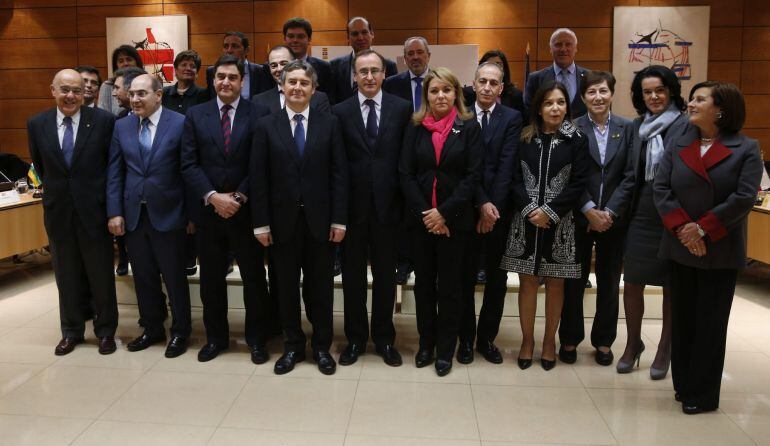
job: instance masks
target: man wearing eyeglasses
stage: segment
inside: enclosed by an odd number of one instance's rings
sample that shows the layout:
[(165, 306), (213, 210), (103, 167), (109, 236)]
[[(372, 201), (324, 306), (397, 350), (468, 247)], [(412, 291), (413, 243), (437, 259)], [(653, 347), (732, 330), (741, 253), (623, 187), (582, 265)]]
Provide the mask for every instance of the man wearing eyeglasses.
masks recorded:
[[(358, 87), (354, 78), (354, 68), (352, 62), (354, 55), (360, 51), (370, 49), (374, 38), (373, 28), (367, 19), (359, 16), (360, 17), (354, 17), (349, 21), (347, 26), (348, 34), (348, 42), (352, 50), (351, 54), (333, 59), (331, 63), (332, 74), (334, 78), (334, 103), (339, 103), (355, 95)], [(396, 75), (398, 71), (396, 63), (385, 58), (385, 77)]]
[(43, 205), (45, 226), (49, 241), (58, 291), (62, 337), (55, 349), (56, 356), (65, 355), (73, 351), (76, 345), (84, 342), (86, 316), (81, 309), (91, 307), (94, 311), (94, 330), (97, 337), (99, 354), (109, 354), (116, 350), (114, 336), (118, 321), (114, 276), (112, 271), (113, 259), (112, 240), (106, 225), (107, 218), (105, 198), (108, 152), (114, 124), (113, 114), (83, 105), (84, 81), (76, 70), (66, 69), (56, 73), (50, 88), (57, 106), (31, 117), (27, 124), (30, 156), (44, 185)]
[(125, 235), (131, 263), (140, 316), (145, 332), (127, 344), (128, 351), (140, 351), (166, 340), (164, 321), (166, 314), (166, 300), (161, 287), (161, 276), (168, 292), (172, 317), (171, 338), (164, 355), (169, 358), (177, 357), (186, 351), (191, 330), (189, 290), (185, 270), (185, 236), (188, 219), (185, 209), (185, 190), (180, 168), (181, 140), (184, 129), (184, 116), (161, 106), (163, 85), (157, 77), (144, 73), (133, 79), (128, 90), (132, 114), (116, 123), (110, 148), (107, 187), (107, 211), (109, 231), (116, 236)]
[(403, 205), (399, 185), (398, 163), (403, 134), (412, 114), (412, 107), (409, 102), (382, 90), (385, 73), (385, 59), (377, 52), (363, 49), (352, 58), (356, 70), (354, 78), (359, 87), (356, 95), (334, 106), (333, 113), (338, 116), (343, 132), (350, 178), (349, 219), (342, 257), (342, 267), (345, 319), (345, 333), (348, 343), (339, 360), (341, 365), (351, 365), (365, 352), (370, 333), (367, 309), (367, 265), (370, 260), (373, 277), (372, 294), (371, 336), (377, 352), (389, 366), (400, 366), (403, 360), (395, 347), (395, 330), (392, 318), (396, 292), (394, 277), (396, 269), (399, 225)]

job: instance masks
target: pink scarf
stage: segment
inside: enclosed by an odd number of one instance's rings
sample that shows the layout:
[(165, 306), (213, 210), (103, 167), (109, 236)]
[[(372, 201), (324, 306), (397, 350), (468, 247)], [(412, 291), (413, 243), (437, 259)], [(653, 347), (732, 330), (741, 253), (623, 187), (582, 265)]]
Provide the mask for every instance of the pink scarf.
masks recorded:
[[(444, 145), (453, 126), (457, 114), (457, 110), (454, 106), (449, 113), (437, 122), (432, 115), (426, 114), (422, 122), (423, 126), (432, 133), (431, 138), (434, 149), (436, 164), (438, 166)], [(438, 179), (434, 176), (432, 191), (432, 197), (431, 201), (433, 208), (437, 208), (436, 188)]]

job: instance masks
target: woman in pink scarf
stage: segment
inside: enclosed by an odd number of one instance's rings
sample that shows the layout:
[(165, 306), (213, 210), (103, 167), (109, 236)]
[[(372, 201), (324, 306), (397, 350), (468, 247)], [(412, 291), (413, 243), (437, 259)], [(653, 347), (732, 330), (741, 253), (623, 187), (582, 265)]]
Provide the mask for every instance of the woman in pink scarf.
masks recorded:
[(413, 124), (406, 130), (400, 163), (401, 184), (406, 203), (406, 219), (414, 252), (415, 283), (414, 289), (419, 337), (419, 350), (414, 360), (417, 367), (425, 367), (434, 361), (437, 374), (442, 377), (451, 371), (460, 321), (462, 261), (466, 243), (475, 223), (473, 198), (480, 177), (483, 143), (479, 126), (473, 115), (466, 110), (460, 83), (450, 70), (441, 67), (429, 70), (423, 82), (421, 108), (413, 116)]

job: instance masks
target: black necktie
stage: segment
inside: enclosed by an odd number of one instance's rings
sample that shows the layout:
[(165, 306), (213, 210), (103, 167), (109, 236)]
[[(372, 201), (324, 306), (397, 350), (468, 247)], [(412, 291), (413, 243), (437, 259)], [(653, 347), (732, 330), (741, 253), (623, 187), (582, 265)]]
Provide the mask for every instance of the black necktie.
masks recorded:
[(482, 117), (481, 123), (482, 131), (485, 131), (488, 125), (488, 120), (489, 110), (483, 110), (482, 113), (483, 114)]
[(378, 134), (378, 128), (376, 110), (376, 104), (374, 100), (370, 99), (366, 99), (363, 105), (367, 105), (369, 109), (366, 124), (366, 131), (369, 141), (370, 146), (373, 148), (376, 143), (376, 141)]

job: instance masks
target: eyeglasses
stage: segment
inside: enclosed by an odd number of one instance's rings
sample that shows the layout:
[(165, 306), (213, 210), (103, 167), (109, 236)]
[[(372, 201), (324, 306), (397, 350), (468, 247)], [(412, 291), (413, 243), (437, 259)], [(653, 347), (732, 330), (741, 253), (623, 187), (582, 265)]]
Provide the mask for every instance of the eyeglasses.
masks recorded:
[(378, 68), (372, 68), (370, 69), (364, 68), (360, 70), (359, 69), (358, 74), (362, 77), (366, 77), (370, 74), (374, 77), (378, 75), (383, 72), (383, 70)]

